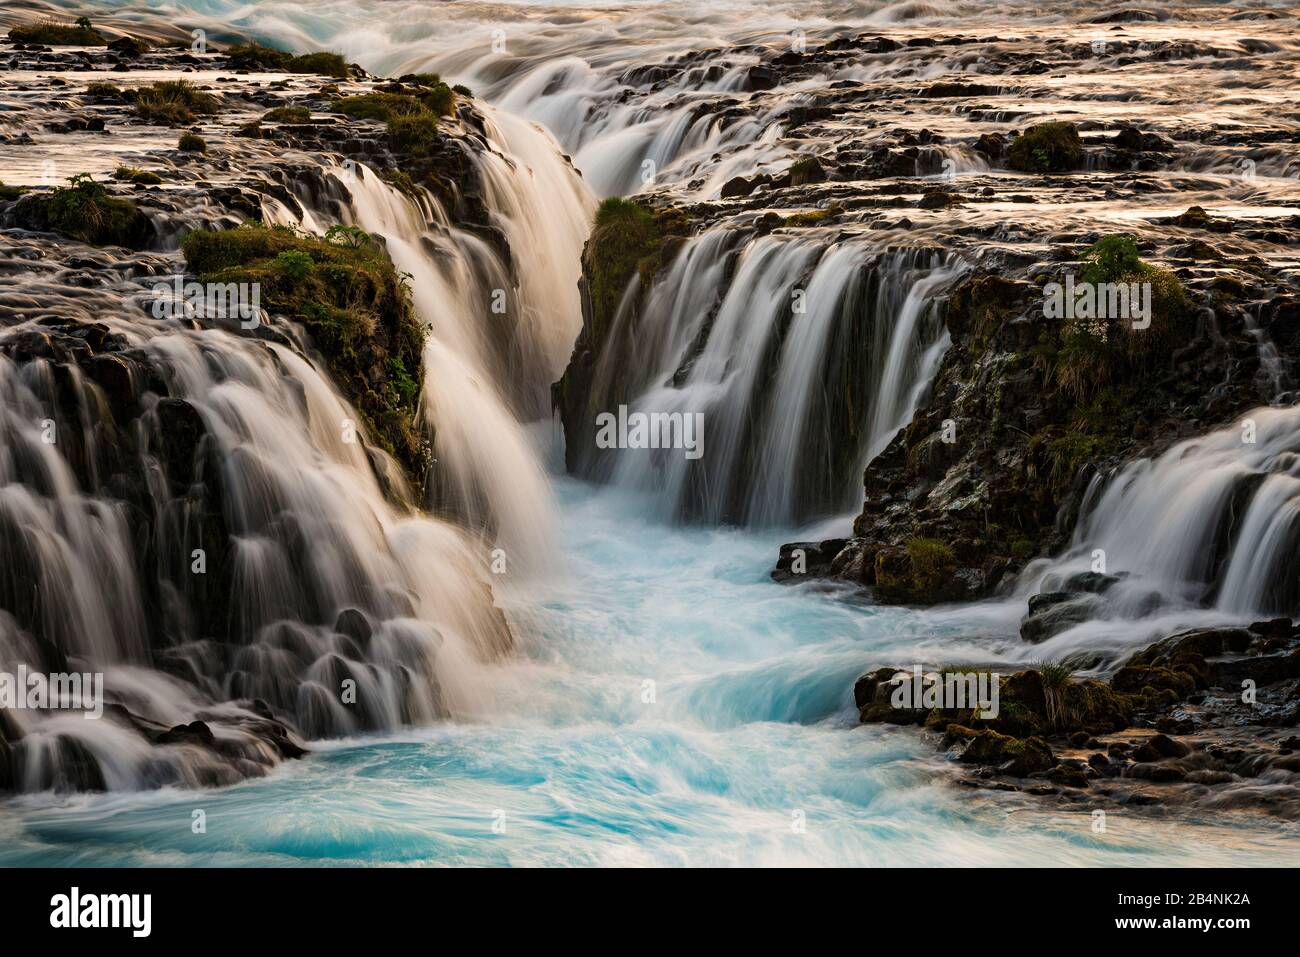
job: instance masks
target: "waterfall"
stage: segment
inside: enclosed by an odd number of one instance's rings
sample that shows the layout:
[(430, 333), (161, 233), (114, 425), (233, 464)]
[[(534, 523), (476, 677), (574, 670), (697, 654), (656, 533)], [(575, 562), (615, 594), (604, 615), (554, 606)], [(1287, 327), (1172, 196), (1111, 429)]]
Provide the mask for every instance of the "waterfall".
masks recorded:
[[(433, 504), (472, 528), (486, 530), (511, 560), (535, 569), (541, 567), (550, 551), (550, 494), (544, 472), (524, 424), (549, 415), (549, 383), (559, 376), (580, 322), (577, 285), (579, 259), (594, 202), (570, 165), (563, 163), (550, 140), (538, 128), (494, 113), (489, 129), (511, 153), (486, 152), (481, 167), (492, 210), (509, 242), (510, 263), (480, 237), (451, 225), (444, 211), (427, 191), (412, 199), (361, 166), (335, 171), (352, 196), (340, 214), (373, 234), (381, 236), (396, 267), (410, 275), (414, 306), (430, 330), (424, 353), (426, 417), (434, 439)], [(494, 299), (504, 305), (502, 313), (493, 312)]]
[(626, 449), (613, 456), (594, 451), (579, 467), (585, 475), (650, 492), (663, 516), (715, 523), (786, 525), (848, 510), (860, 496), (862, 467), (905, 425), (925, 393), (948, 342), (937, 305), (966, 267), (947, 253), (921, 249), (876, 249), (857, 241), (835, 243), (773, 234), (746, 241), (744, 233), (721, 227), (690, 240), (648, 291), (638, 314), (632, 296), (625, 299), (593, 374), (593, 397), (611, 406), (626, 397), (630, 412), (703, 415), (705, 455), (693, 460), (679, 451)]
[[(1127, 622), (1176, 614), (1184, 621), (1246, 621), (1271, 616), (1300, 614), (1300, 567), (1296, 560), (1300, 532), (1300, 407), (1254, 409), (1236, 422), (1204, 436), (1182, 441), (1158, 456), (1126, 464), (1109, 477), (1095, 480), (1076, 528), (1071, 548), (1059, 558), (1031, 563), (1016, 589), (1021, 596), (1059, 588), (1071, 575), (1092, 570), (1100, 557), (1107, 573), (1121, 578), (1105, 592), (1104, 618)], [(1062, 647), (1084, 639), (1067, 632), (1058, 638)], [(1144, 640), (1144, 632), (1129, 630), (1132, 640)]]
[[(550, 493), (526, 425), (548, 413), (547, 386), (560, 372), (580, 320), (576, 286), (579, 256), (594, 200), (543, 131), (513, 118), (492, 116), (481, 161), (484, 206), (505, 243), (456, 227), (430, 193), (401, 193), (364, 166), (326, 161), (294, 180), (304, 204), (301, 215), (268, 198), (263, 218), (319, 233), (335, 222), (353, 223), (380, 237), (398, 269), (407, 272), (415, 311), (429, 331), (424, 356), (424, 409), (434, 445), (433, 516), (423, 511), (396, 464), (348, 428), (361, 418), (318, 365), (300, 331), (290, 323), (264, 321), (257, 334), (151, 316), (152, 284), (177, 268), (174, 254), (154, 255), (142, 268), (114, 268), (112, 284), (91, 292), (48, 275), (7, 277), (0, 300), (26, 319), (0, 330), (0, 609), (0, 666), (102, 672), (111, 714), (94, 722), (68, 711), (16, 711), (5, 715), (17, 790), (207, 786), (262, 773), (295, 748), (273, 722), (282, 720), (305, 738), (337, 737), (483, 713), (485, 668), (511, 650), (513, 635), (493, 596), (498, 546), (512, 570), (542, 567), (550, 548)], [(207, 722), (216, 742), (154, 744), (159, 732), (197, 720)]]

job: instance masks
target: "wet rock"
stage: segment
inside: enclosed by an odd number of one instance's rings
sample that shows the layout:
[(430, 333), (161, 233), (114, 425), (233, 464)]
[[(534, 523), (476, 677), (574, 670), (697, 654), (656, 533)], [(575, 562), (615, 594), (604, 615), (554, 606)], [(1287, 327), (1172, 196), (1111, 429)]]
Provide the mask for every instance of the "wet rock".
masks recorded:
[(1027, 777), (1036, 772), (1046, 771), (1055, 765), (1051, 749), (1038, 737), (1019, 739), (990, 730), (977, 731), (957, 725), (949, 726), (944, 741), (947, 749), (963, 741), (967, 742), (957, 759), (962, 762), (993, 766), (1003, 773), (1016, 777)]
[(1057, 764), (1041, 774), (1048, 780), (1060, 785), (1080, 789), (1089, 787), (1087, 776), (1084, 771), (1077, 767), (1065, 764)]
[(207, 747), (213, 746), (215, 742), (215, 736), (208, 725), (202, 721), (196, 720), (188, 724), (178, 725), (160, 734), (155, 739), (155, 743), (161, 745), (197, 745)]
[(1040, 602), (1036, 608), (1031, 598), (1030, 611), (1020, 625), (1021, 640), (1035, 644), (1040, 643), (1078, 624), (1088, 621), (1097, 616), (1099, 607), (1096, 601), (1090, 597), (1082, 596), (1061, 597), (1062, 593), (1052, 593), (1033, 597), (1048, 600)]
[(774, 70), (764, 66), (754, 66), (747, 72), (745, 80), (746, 88), (752, 91), (762, 91), (774, 89), (780, 83), (780, 75)]
[(354, 608), (348, 608), (341, 612), (335, 622), (334, 631), (351, 639), (362, 649), (367, 648), (373, 633), (373, 628), (369, 619), (363, 612)]

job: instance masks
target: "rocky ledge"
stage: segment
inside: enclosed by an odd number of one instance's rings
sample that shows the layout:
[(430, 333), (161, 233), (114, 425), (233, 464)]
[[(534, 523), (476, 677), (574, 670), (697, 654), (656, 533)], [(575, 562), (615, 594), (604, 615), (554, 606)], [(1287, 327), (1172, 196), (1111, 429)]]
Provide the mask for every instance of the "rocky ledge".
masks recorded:
[[(1067, 666), (1045, 666), (1001, 676), (996, 717), (972, 707), (896, 707), (923, 702), (924, 698), (895, 698), (899, 683), (915, 681), (914, 673), (891, 667), (872, 669), (855, 682), (854, 697), (861, 722), (921, 726), (936, 737), (937, 747), (959, 764), (971, 766), (958, 780), (969, 787), (1022, 792), (1049, 798), (1075, 809), (1189, 805), (1214, 810), (1253, 809), (1293, 820), (1300, 818), (1300, 738), (1294, 731), (1300, 716), (1300, 625), (1284, 618), (1235, 627), (1195, 629), (1174, 634), (1132, 655), (1108, 680), (1074, 678)], [(944, 682), (946, 674), (987, 673), (997, 669), (936, 669), (918, 681), (924, 687)]]

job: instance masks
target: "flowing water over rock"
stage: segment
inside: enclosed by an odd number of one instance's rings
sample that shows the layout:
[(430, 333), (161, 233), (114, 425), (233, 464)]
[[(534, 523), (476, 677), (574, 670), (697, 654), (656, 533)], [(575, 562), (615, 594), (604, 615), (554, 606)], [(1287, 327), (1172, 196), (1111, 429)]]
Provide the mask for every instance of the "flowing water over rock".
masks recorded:
[[(156, 233), (149, 252), (104, 251), (9, 229), (0, 290), (0, 657), (55, 667), (59, 655), (105, 671), (112, 715), (18, 718), (19, 780), (3, 818), (6, 862), (917, 863), (1253, 863), (1295, 853), (1287, 825), (1193, 808), (1095, 833), (1068, 794), (1041, 808), (1021, 793), (964, 793), (910, 730), (856, 731), (852, 680), (868, 666), (914, 662), (1071, 660), (1083, 674), (1110, 674), (1131, 652), (1180, 627), (1300, 612), (1295, 574), (1296, 425), (1290, 395), (1300, 158), (1293, 101), (1297, 37), (1266, 12), (1179, 6), (1157, 20), (1086, 5), (1051, 14), (1032, 4), (856, 4), (571, 6), (418, 2), (181, 5), (166, 25), (144, 10), (90, 11), (106, 25), (152, 24), (153, 35), (249, 35), (299, 49), (334, 48), (387, 75), (434, 69), (486, 100), (450, 124), (476, 181), (472, 196), (408, 189), (378, 174), (382, 134), (308, 123), (282, 140), (239, 138), (233, 130), (285, 96), (316, 102), (302, 78), (240, 74), (221, 88), (236, 112), (200, 124), (216, 150), (206, 161), (175, 153), (172, 132), (132, 125), (75, 94), (62, 101), (37, 65), (0, 71), (0, 101), (25, 113), (38, 149), (3, 130), (3, 181), (36, 186), (50, 171), (107, 174), (123, 162), (169, 169), (170, 183), (139, 195)], [(795, 532), (844, 535), (869, 462), (894, 463), (914, 416), (939, 419), (955, 357), (946, 304), (978, 272), (1038, 283), (1099, 237), (1129, 228), (1202, 299), (1237, 304), (1230, 397), (1170, 443), (1092, 477), (1059, 551), (1010, 576), (1002, 598), (927, 612), (859, 604), (860, 592), (831, 582), (784, 588), (766, 579), (776, 546)], [(146, 317), (151, 282), (178, 272), (181, 233), (257, 216), (318, 234), (351, 223), (382, 240), (428, 330), (421, 401), (435, 458), (422, 490), (377, 448), (344, 441), (336, 424), (358, 416), (294, 323), (274, 320), (259, 333)], [(607, 488), (560, 479), (548, 385), (574, 373), (583, 326), (582, 252), (596, 198), (629, 193), (690, 223), (652, 274), (634, 276), (583, 380), (586, 409), (705, 413), (704, 457), (595, 450), (567, 416), (569, 469)], [(1026, 600), (1090, 571), (1100, 548), (1117, 579), (1086, 617), (1033, 646), (1019, 637)], [(1011, 132), (1059, 118), (1079, 124), (1078, 177), (1011, 171)], [(310, 757), (204, 799), (233, 824), (202, 847), (189, 843), (187, 797), (62, 792), (221, 785), (264, 774), (306, 744)], [(197, 541), (229, 553), (219, 582), (186, 574)], [(108, 117), (114, 135), (49, 128), (76, 112)], [(1248, 400), (1258, 439), (1243, 451), (1236, 409)], [(74, 90), (109, 73), (47, 67)], [(175, 77), (145, 68), (110, 75), (123, 84)], [(1256, 781), (1232, 783), (1244, 806), (1264, 806)], [(332, 689), (350, 679), (364, 706), (344, 706)]]

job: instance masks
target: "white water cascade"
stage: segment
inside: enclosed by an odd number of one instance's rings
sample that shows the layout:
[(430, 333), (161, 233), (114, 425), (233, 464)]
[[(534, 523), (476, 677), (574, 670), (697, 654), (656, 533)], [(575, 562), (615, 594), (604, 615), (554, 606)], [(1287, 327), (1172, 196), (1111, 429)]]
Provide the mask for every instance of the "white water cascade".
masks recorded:
[(862, 242), (831, 243), (772, 234), (748, 241), (734, 229), (714, 229), (690, 241), (649, 290), (640, 314), (633, 316), (633, 296), (626, 297), (595, 370), (593, 395), (627, 399), (631, 412), (702, 414), (706, 455), (692, 460), (677, 450), (633, 450), (603, 459), (597, 452), (579, 467), (585, 474), (652, 492), (665, 516), (712, 523), (787, 525), (848, 510), (860, 494), (861, 470), (907, 422), (929, 386), (948, 341), (938, 309), (944, 294), (966, 270), (959, 258), (921, 248), (875, 249)]
[[(21, 287), (2, 293), (38, 318), (0, 330), (0, 561), (0, 660), (40, 669), (104, 672), (107, 703), (122, 706), (111, 720), (87, 721), (69, 712), (15, 711), (4, 737), (15, 741), (16, 790), (205, 786), (260, 773), (280, 760), (278, 718), (309, 740), (480, 715), (484, 668), (512, 649), (511, 631), (493, 596), (492, 549), (502, 547), (512, 569), (542, 566), (551, 532), (550, 493), (526, 424), (547, 414), (548, 384), (559, 374), (578, 324), (577, 265), (593, 201), (579, 177), (540, 129), (503, 117), (487, 124), (492, 146), (481, 167), (486, 206), (509, 246), (508, 257), (477, 235), (455, 228), (431, 195), (406, 196), (363, 167), (326, 166), (300, 183), (306, 208), (300, 218), (268, 198), (264, 218), (321, 233), (334, 221), (352, 222), (381, 237), (397, 268), (409, 273), (414, 308), (429, 330), (424, 356), (424, 406), (435, 447), (435, 504), (447, 521), (421, 513), (395, 462), (348, 435), (357, 414), (315, 363), (293, 324), (271, 322), (264, 336), (152, 317), (149, 285), (126, 280), (95, 294), (51, 285), (42, 295), (56, 316), (92, 324), (129, 362), (106, 355), (92, 362), (122, 369), (145, 413), (133, 423), (113, 422), (125, 399), (108, 402), (102, 385), (47, 344), (44, 316)], [(217, 741), (210, 749), (185, 740), (155, 745), (146, 735), (202, 719)], [(147, 489), (103, 488), (122, 477), (121, 456), (138, 454)], [(496, 293), (508, 303), (503, 315), (489, 309)]]
[(1026, 596), (1059, 588), (1073, 576), (1096, 570), (1100, 558), (1106, 572), (1119, 578), (1096, 603), (1095, 619), (1065, 630), (1032, 650), (1039, 656), (1105, 650), (1116, 660), (1162, 634), (1199, 624), (1243, 623), (1262, 618), (1300, 613), (1300, 566), (1295, 559), (1300, 542), (1300, 408), (1261, 408), (1217, 431), (1178, 443), (1157, 457), (1132, 462), (1111, 475), (1094, 479), (1068, 550), (1057, 558), (1030, 563), (1015, 589), (1021, 610)]

